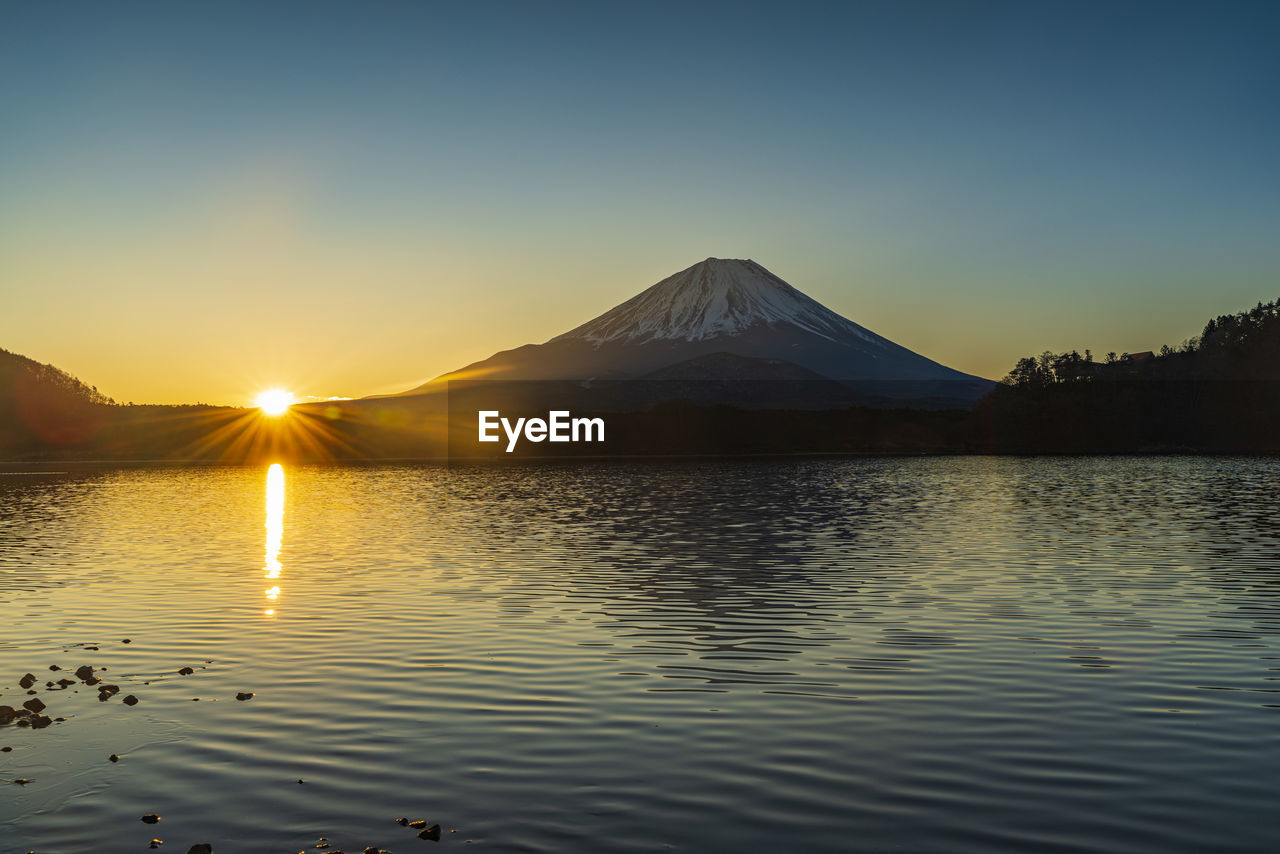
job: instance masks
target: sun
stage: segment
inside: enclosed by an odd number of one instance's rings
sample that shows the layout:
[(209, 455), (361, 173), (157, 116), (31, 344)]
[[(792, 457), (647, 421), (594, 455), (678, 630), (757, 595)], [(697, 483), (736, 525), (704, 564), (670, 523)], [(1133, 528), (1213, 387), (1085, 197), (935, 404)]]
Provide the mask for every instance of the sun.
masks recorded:
[(293, 394), (285, 390), (276, 388), (262, 391), (255, 397), (255, 405), (266, 415), (275, 416), (283, 414), (294, 402)]

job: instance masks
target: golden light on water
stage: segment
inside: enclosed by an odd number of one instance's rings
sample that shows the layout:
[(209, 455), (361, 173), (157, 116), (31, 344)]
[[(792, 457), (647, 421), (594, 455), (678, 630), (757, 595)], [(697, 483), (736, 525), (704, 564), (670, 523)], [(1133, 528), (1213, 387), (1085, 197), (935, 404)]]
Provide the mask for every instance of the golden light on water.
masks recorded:
[[(277, 463), (269, 467), (267, 475), (266, 500), (266, 543), (265, 548), (264, 579), (278, 579), (282, 572), (282, 565), (279, 559), (283, 537), (283, 524), (285, 489), (285, 483), (283, 467)], [(274, 604), (280, 595), (280, 587), (275, 584), (264, 593), (270, 603)], [(275, 608), (269, 608), (263, 612), (268, 616), (275, 616)]]
[(255, 397), (255, 404), (264, 414), (274, 416), (283, 415), (295, 401), (292, 394), (284, 389), (274, 388), (262, 391)]

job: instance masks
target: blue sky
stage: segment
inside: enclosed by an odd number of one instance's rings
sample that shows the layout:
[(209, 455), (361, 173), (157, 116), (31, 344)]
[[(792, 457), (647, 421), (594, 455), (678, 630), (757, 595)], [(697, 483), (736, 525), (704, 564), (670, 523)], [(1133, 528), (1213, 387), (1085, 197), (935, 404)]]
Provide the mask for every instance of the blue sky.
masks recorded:
[(754, 258), (824, 304), (885, 336), (956, 368), (998, 378), (1019, 356), (1047, 349), (1142, 350), (1194, 335), (1207, 318), (1280, 296), (1280, 134), (1280, 7), (1275, 4), (889, 3), (585, 4), (533, 3), (12, 4), (0, 40), (0, 346), (64, 367), (120, 399), (243, 403), (265, 382), (320, 396), (398, 390), (501, 349), (547, 339), (600, 313), (650, 284), (707, 256)]

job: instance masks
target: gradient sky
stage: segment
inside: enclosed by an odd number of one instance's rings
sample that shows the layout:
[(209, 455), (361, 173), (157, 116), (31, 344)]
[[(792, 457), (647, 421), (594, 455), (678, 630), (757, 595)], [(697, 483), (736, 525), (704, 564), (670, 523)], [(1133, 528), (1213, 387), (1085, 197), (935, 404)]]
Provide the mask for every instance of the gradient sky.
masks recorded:
[(1206, 320), (1280, 295), (1280, 4), (954, 3), (934, 3), (121, 3), (6, 4), (0, 32), (0, 347), (60, 366), (121, 401), (248, 404), (259, 388), (280, 384), (302, 395), (360, 395), (401, 390), (507, 347), (550, 339), (706, 256), (753, 258), (830, 308), (905, 346), (958, 369), (999, 379), (1018, 357), (1047, 349), (1148, 350), (1195, 335)]

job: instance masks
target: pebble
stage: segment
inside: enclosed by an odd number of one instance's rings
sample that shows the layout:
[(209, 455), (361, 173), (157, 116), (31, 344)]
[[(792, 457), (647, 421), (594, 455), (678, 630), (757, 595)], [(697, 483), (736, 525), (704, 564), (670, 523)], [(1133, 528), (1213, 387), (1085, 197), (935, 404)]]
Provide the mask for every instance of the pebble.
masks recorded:
[(439, 824), (434, 824), (417, 834), (419, 839), (439, 841), (441, 829)]
[(417, 821), (410, 822), (408, 826), (415, 829), (421, 829), (426, 827), (426, 820), (419, 820)]
[(61, 667), (55, 664), (49, 666), (49, 670), (53, 671), (57, 671), (62, 669)]
[(188, 666), (184, 666), (177, 671), (180, 675), (190, 675), (194, 673), (194, 669)]
[(127, 639), (122, 639), (121, 643), (127, 644), (132, 643), (131, 639), (125, 638)]
[(3, 746), (5, 747), (0, 747), (0, 752), (10, 752), (12, 751), (12, 747), (8, 746)]
[(28, 689), (37, 681), (35, 676), (30, 673), (26, 673), (19, 681), (20, 688)]
[(150, 842), (149, 848), (154, 849), (159, 848), (163, 844), (163, 840), (157, 838), (153, 838)]
[(255, 692), (241, 692), (236, 694), (236, 699), (240, 701), (245, 701), (250, 699), (255, 696)]
[(25, 785), (35, 781), (29, 778), (18, 778), (11, 781), (15, 784), (20, 785)]
[(94, 669), (88, 665), (82, 665), (75, 670), (74, 672), (77, 678), (84, 680), (86, 680), (93, 676)]
[(110, 762), (118, 762), (120, 758), (118, 754), (111, 754), (108, 758)]
[(131, 694), (124, 697), (122, 701), (125, 705), (132, 706), (136, 705), (140, 700), (134, 695)]
[(161, 821), (161, 816), (154, 814), (146, 814), (141, 817), (141, 821), (148, 824), (155, 824)]
[(396, 820), (399, 825), (403, 826), (407, 826), (409, 823), (409, 819), (406, 817), (402, 817)]

